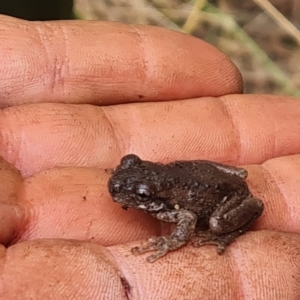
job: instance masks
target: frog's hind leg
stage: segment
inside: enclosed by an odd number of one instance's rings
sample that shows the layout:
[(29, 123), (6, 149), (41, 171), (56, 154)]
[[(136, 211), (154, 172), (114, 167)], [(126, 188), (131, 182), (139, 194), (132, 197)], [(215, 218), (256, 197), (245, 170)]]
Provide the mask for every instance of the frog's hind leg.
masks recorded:
[(237, 231), (232, 232), (227, 234), (219, 235), (216, 234), (210, 230), (206, 231), (198, 232), (196, 236), (194, 237), (192, 241), (192, 245), (195, 247), (200, 247), (206, 245), (213, 245), (217, 246), (217, 253), (221, 255), (225, 250), (226, 246), (227, 246), (231, 243), (238, 237), (244, 233), (249, 230), (255, 221), (255, 219), (250, 221), (250, 222), (246, 224)]
[(215, 210), (210, 219), (210, 229), (207, 231), (200, 231), (195, 234), (192, 242), (193, 246), (198, 247), (210, 244), (217, 245), (217, 251), (220, 255), (223, 253), (227, 245), (229, 245), (232, 241), (245, 232), (249, 230), (252, 225), (261, 214), (264, 207), (263, 202), (259, 199), (250, 197), (243, 200), (237, 206), (236, 197), (233, 198)]

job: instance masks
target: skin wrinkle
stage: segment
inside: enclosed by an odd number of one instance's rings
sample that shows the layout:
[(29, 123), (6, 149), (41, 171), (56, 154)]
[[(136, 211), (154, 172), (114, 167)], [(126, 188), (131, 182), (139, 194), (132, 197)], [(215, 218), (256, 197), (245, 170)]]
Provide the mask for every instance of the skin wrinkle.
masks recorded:
[[(142, 75), (143, 82), (142, 80), (142, 85), (145, 84), (150, 76), (149, 75), (149, 64), (146, 62), (148, 62), (146, 59), (146, 48), (143, 44), (143, 43), (145, 44), (146, 39), (144, 38), (137, 26), (133, 25), (129, 25), (133, 30), (133, 31), (136, 35), (138, 41), (139, 49), (141, 50), (142, 64), (142, 68), (144, 75), (143, 77)], [(141, 79), (140, 77), (139, 79)]]
[[(251, 251), (251, 245), (255, 250), (260, 251), (260, 247), (259, 243), (255, 240), (255, 236), (258, 236), (257, 231), (251, 231), (246, 234), (254, 236), (253, 242), (247, 246), (247, 244), (243, 246), (242, 240), (246, 238), (243, 236), (239, 241), (235, 243), (235, 247), (230, 253), (230, 257), (235, 261), (235, 265), (238, 272), (239, 283), (241, 295), (238, 295), (238, 299), (258, 299), (257, 292), (257, 287), (256, 289), (257, 284), (255, 279), (259, 276), (259, 271), (257, 272), (262, 264), (261, 262), (257, 262), (253, 259)], [(252, 270), (248, 267), (252, 266)], [(253, 276), (249, 276), (252, 272)], [(265, 299), (264, 297), (260, 299)]]
[(240, 245), (239, 243), (235, 243), (235, 251), (230, 251), (230, 257), (234, 262), (235, 268), (237, 271), (237, 277), (239, 280), (239, 285), (235, 285), (239, 287), (239, 291), (235, 294), (239, 295), (237, 299), (247, 299), (246, 296), (248, 293), (250, 285), (248, 283), (248, 277), (243, 270), (245, 270), (243, 262), (244, 258), (243, 254), (241, 253), (243, 249), (240, 249)]
[(235, 243), (235, 248), (233, 252), (231, 249), (229, 249), (230, 253), (230, 259), (229, 257), (230, 262), (227, 264), (230, 264), (235, 267), (233, 267), (233, 272), (235, 275), (235, 279), (236, 277), (238, 281), (238, 285), (234, 279), (235, 285), (235, 287), (239, 289), (235, 292), (235, 294), (237, 299), (245, 299), (244, 286), (243, 276), (243, 271), (239, 266), (239, 257), (237, 257), (236, 253), (238, 252), (240, 248), (240, 244), (236, 242)]
[[(232, 113), (236, 115), (241, 136), (246, 147), (242, 148), (243, 156), (241, 162), (250, 164), (254, 162), (246, 159), (247, 157), (260, 158), (258, 162), (262, 163), (272, 157), (284, 154), (295, 154), (293, 147), (293, 139), (297, 139), (296, 134), (297, 131), (293, 131), (289, 130), (289, 123), (299, 117), (299, 108), (295, 106), (294, 114), (291, 109), (287, 116), (283, 112), (283, 103), (279, 96), (270, 96), (264, 95), (265, 99), (259, 103), (257, 103), (257, 108), (255, 112), (250, 102), (256, 102), (258, 98), (251, 95), (245, 95), (248, 101), (244, 103), (243, 108), (239, 107), (238, 95), (229, 95), (222, 97), (223, 100), (233, 104), (232, 107)], [(270, 114), (265, 113), (269, 102), (273, 103), (269, 110)], [(260, 145), (259, 150), (253, 147), (254, 144)], [(285, 141), (283, 144), (282, 139), (283, 135), (285, 135)], [(256, 122), (255, 119), (260, 120), (260, 122)], [(296, 101), (291, 99), (285, 99), (292, 101)], [(288, 122), (284, 121), (288, 118)], [(291, 122), (295, 124), (295, 120)], [(290, 151), (286, 150), (290, 147)]]
[[(241, 143), (242, 145), (241, 139), (241, 135), (239, 129), (239, 124), (237, 121), (237, 118), (235, 118), (233, 113), (231, 111), (230, 107), (230, 102), (226, 101), (225, 103), (222, 99), (218, 98), (216, 99), (218, 99), (221, 106), (221, 109), (224, 113), (225, 118), (231, 123), (231, 128), (234, 129), (234, 133), (231, 132), (231, 138), (235, 141), (234, 150), (235, 151), (237, 155), (235, 156), (237, 157), (236, 161), (240, 161), (240, 158), (242, 154), (241, 150), (242, 148)], [(234, 138), (232, 137), (233, 135), (234, 137)], [(238, 125), (238, 126), (234, 126), (237, 125)]]
[[(286, 200), (282, 191), (279, 187), (276, 182), (277, 182), (276, 177), (273, 176), (271, 171), (270, 173), (267, 167), (266, 169), (266, 164), (270, 162), (268, 160), (267, 162), (260, 165), (260, 167), (263, 171), (264, 177), (264, 181), (268, 183), (270, 186), (270, 192), (271, 190), (273, 195), (274, 194), (279, 195), (279, 198), (282, 199)], [(270, 228), (277, 230), (283, 230), (281, 229), (287, 227), (290, 214), (288, 212), (288, 206), (287, 201), (284, 201), (284, 209), (285, 207), (284, 214), (288, 217), (283, 217), (283, 211), (281, 210), (278, 211), (277, 214), (280, 214), (281, 219), (277, 218), (277, 222), (275, 219), (272, 219)], [(273, 206), (273, 209), (272, 207), (268, 209), (268, 204), (266, 204), (266, 200), (265, 202), (264, 200), (265, 206), (267, 205), (266, 211), (271, 209), (275, 210)], [(274, 211), (273, 214), (276, 214), (276, 211)], [(274, 160), (276, 161), (276, 157)], [(273, 225), (276, 224), (275, 226)]]
[(62, 25), (61, 27), (62, 39), (64, 43), (64, 47), (62, 47), (64, 50), (63, 60), (61, 64), (58, 68), (55, 68), (55, 74), (56, 82), (60, 82), (61, 84), (61, 91), (64, 97), (65, 96), (66, 96), (65, 86), (64, 77), (65, 77), (64, 74), (68, 74), (69, 68), (69, 61), (67, 53), (69, 52), (70, 45), (67, 34), (64, 27)]
[[(56, 31), (60, 30), (61, 34), (59, 34), (53, 30), (54, 28), (45, 23), (37, 22), (35, 28), (37, 33), (40, 41), (40, 47), (44, 49), (44, 53), (46, 53), (48, 62), (44, 65), (54, 67), (51, 73), (51, 77), (46, 79), (51, 82), (49, 85), (49, 91), (54, 95), (58, 94), (56, 90), (59, 86), (59, 92), (64, 96), (66, 95), (64, 85), (64, 78), (67, 73), (64, 69), (68, 68), (68, 62), (67, 57), (68, 49), (67, 51), (68, 40), (63, 26), (59, 26), (59, 25), (55, 27)], [(60, 44), (60, 42), (63, 42), (63, 45), (59, 47), (64, 51), (64, 54), (58, 55), (53, 54), (53, 63), (51, 63), (50, 59), (52, 51), (53, 46), (52, 45), (52, 40), (55, 35), (55, 38), (61, 37), (58, 41), (56, 40), (55, 44)]]
[[(143, 141), (144, 143), (143, 139), (140, 139), (141, 135), (137, 134), (143, 130), (142, 128), (135, 132), (135, 129), (143, 126), (144, 117), (143, 113), (149, 104), (147, 103), (139, 103), (134, 107), (128, 110), (128, 104), (122, 104), (118, 105), (118, 108), (124, 107), (124, 110), (121, 109), (122, 113), (126, 115), (127, 118), (117, 118), (118, 112), (114, 107), (108, 107), (103, 109), (109, 117), (110, 124), (113, 124), (115, 130), (114, 131), (115, 135), (117, 133), (116, 145), (120, 148), (120, 143), (121, 143), (123, 151), (118, 154), (120, 155), (116, 157), (118, 162), (120, 157), (122, 157), (123, 153), (132, 153), (137, 151), (141, 152)], [(136, 145), (139, 145), (140, 150), (136, 150)], [(126, 127), (126, 123), (128, 123), (128, 119), (131, 124)], [(127, 140), (127, 143), (124, 141)]]
[[(51, 47), (47, 47), (46, 40), (46, 36), (48, 39), (48, 35), (45, 35), (44, 33), (44, 29), (42, 32), (43, 27), (39, 26), (34, 26), (33, 29), (36, 33), (36, 37), (39, 39), (39, 43), (38, 47), (40, 47), (43, 54), (44, 63), (45, 67), (45, 73), (47, 73), (48, 69), (46, 66), (54, 66), (54, 68), (56, 68), (57, 62), (51, 63), (52, 62), (50, 59)], [(55, 81), (54, 80), (53, 73), (52, 73), (49, 79), (47, 79), (51, 81), (50, 85), (50, 89), (53, 93)], [(44, 82), (45, 86), (47, 85)], [(50, 51), (47, 50), (49, 49)]]
[[(287, 229), (291, 232), (298, 232), (298, 231), (294, 229), (298, 226), (296, 225), (294, 219), (296, 218), (290, 218), (293, 214), (291, 205), (289, 205), (289, 202), (284, 191), (286, 189), (285, 185), (279, 184), (281, 183), (278, 177), (273, 175), (273, 173), (269, 171), (268, 167), (273, 169), (272, 162), (277, 159), (270, 159), (261, 165), (261, 167), (269, 177), (264, 180), (270, 184), (271, 182), (272, 184), (272, 189), (277, 191), (275, 193), (280, 195), (279, 198), (284, 202), (286, 210), (285, 209), (284, 214), (287, 216), (281, 219), (285, 220), (285, 222), (281, 222), (282, 225), (278, 228), (277, 226), (275, 230), (284, 230), (283, 228)], [(280, 214), (282, 215), (283, 212), (281, 210)], [(294, 224), (295, 226), (292, 225)]]
[[(276, 122), (272, 122), (272, 121), (268, 123), (271, 124), (272, 128), (272, 132), (273, 130), (274, 134), (270, 140), (270, 136), (269, 135), (268, 144), (268, 148), (270, 148), (273, 150), (269, 150), (271, 154), (271, 157), (275, 157), (276, 141), (276, 129), (275, 131), (276, 126)], [(270, 146), (271, 144), (271, 140), (272, 142), (272, 146)], [(265, 115), (268, 116), (268, 114)]]
[[(269, 131), (274, 132), (273, 136), (272, 134), (271, 136), (272, 138), (270, 139), (270, 135), (268, 135), (268, 149), (272, 148), (271, 149), (273, 150), (268, 150), (269, 154), (270, 153), (269, 157), (275, 157), (276, 145), (276, 121), (275, 123), (272, 119), (268, 124), (270, 127), (270, 125), (272, 126), (272, 130)], [(255, 96), (253, 95), (247, 95), (250, 99), (251, 101), (251, 99), (255, 100)], [(268, 114), (265, 114), (264, 112), (264, 117), (267, 118), (268, 118)], [(272, 145), (272, 146), (269, 145), (273, 144)]]
[(117, 153), (117, 157), (120, 157), (123, 152), (124, 154), (124, 149), (126, 149), (125, 144), (126, 144), (122, 134), (119, 134), (119, 130), (115, 129), (117, 128), (112, 120), (111, 116), (108, 110), (104, 108), (103, 110), (102, 108), (103, 116), (105, 116), (106, 122), (110, 128), (115, 140), (115, 146), (116, 144), (118, 149), (116, 152), (116, 147), (114, 147), (114, 153)]

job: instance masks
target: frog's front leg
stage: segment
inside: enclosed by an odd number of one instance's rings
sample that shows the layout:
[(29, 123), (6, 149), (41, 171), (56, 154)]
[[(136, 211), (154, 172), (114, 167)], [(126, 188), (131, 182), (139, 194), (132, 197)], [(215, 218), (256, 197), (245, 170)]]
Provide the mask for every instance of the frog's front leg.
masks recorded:
[(184, 210), (174, 210), (167, 212), (161, 212), (155, 215), (155, 217), (163, 221), (168, 222), (173, 222), (178, 224), (175, 229), (170, 236), (153, 237), (149, 239), (145, 245), (135, 247), (131, 250), (134, 255), (138, 255), (147, 252), (156, 250), (156, 253), (146, 258), (148, 262), (153, 262), (163, 256), (168, 252), (179, 248), (186, 244), (190, 239), (194, 232), (197, 221), (197, 216), (192, 212)]
[(242, 200), (236, 194), (222, 203), (220, 205), (212, 214), (209, 221), (209, 231), (196, 233), (198, 237), (193, 240), (193, 245), (197, 247), (204, 245), (211, 244), (217, 245), (217, 252), (222, 255), (227, 245), (250, 228), (254, 222), (261, 214), (264, 208), (263, 202), (259, 199), (248, 197)]

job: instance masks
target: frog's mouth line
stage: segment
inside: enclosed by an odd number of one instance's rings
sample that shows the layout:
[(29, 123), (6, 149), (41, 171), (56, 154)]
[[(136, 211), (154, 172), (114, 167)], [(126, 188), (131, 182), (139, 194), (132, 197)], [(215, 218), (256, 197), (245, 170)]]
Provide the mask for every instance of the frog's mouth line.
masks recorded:
[(139, 204), (138, 207), (139, 209), (144, 210), (151, 212), (156, 212), (162, 210), (164, 207), (164, 203), (160, 203), (158, 206), (155, 202), (152, 202), (148, 204)]

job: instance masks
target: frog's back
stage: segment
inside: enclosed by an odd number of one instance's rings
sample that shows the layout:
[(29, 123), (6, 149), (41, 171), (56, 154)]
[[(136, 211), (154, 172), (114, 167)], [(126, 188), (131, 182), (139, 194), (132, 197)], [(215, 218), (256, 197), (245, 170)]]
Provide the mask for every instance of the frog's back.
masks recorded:
[(218, 168), (212, 163), (208, 161), (177, 161), (166, 165), (166, 171), (172, 178), (176, 178), (177, 182), (181, 185), (189, 186), (196, 194), (203, 193), (207, 193), (214, 197), (221, 198), (225, 195), (228, 194), (228, 195), (236, 192), (241, 194), (245, 194), (249, 193), (248, 187), (244, 179), (234, 174), (230, 174)]
[(217, 168), (212, 162), (203, 160), (197, 161), (176, 161), (165, 165), (165, 171), (170, 174), (174, 177), (178, 177), (182, 180), (187, 179), (191, 179), (191, 178), (199, 180), (201, 182), (211, 182), (223, 180), (226, 181), (230, 178), (231, 175)]

